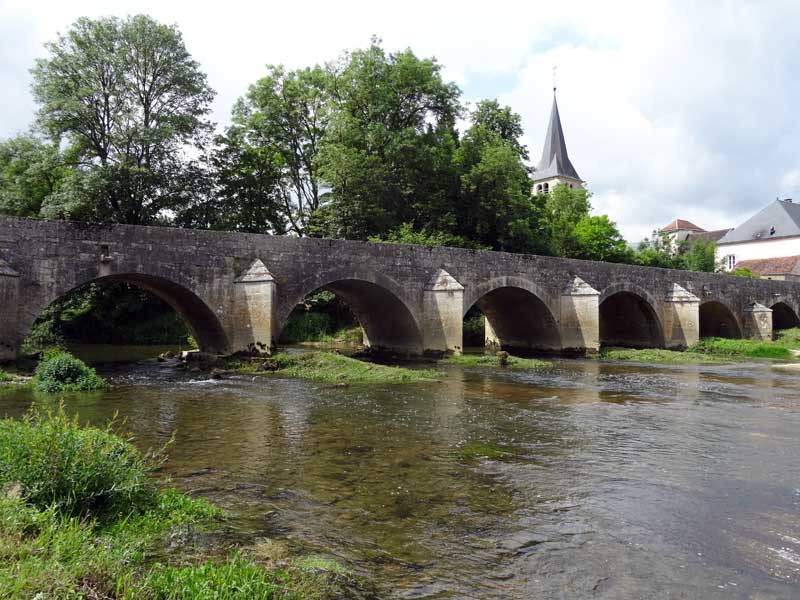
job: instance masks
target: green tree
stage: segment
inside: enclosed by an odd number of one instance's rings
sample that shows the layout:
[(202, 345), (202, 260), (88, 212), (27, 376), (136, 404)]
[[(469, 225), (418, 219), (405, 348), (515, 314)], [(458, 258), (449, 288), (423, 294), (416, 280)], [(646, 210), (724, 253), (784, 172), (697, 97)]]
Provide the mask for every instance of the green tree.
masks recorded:
[(469, 240), (463, 237), (440, 231), (432, 231), (426, 230), (418, 231), (414, 230), (411, 223), (405, 223), (383, 236), (370, 236), (369, 241), (377, 243), (390, 243), (418, 245), (432, 247), (438, 247), (443, 246), (487, 250), (492, 248), (488, 246), (484, 246), (477, 242)]
[(638, 247), (633, 259), (634, 263), (642, 266), (668, 268), (681, 268), (681, 261), (677, 256), (669, 237), (662, 235), (654, 231), (651, 238), (646, 239), (639, 243)]
[(467, 131), (455, 157), (461, 175), (460, 182), (461, 196), (457, 207), (458, 221), (458, 231), (461, 235), (497, 250), (534, 253), (546, 251), (540, 225), (541, 202), (531, 198), (531, 181), (519, 154), (512, 144), (485, 126), (475, 124)]
[(737, 267), (732, 270), (728, 273), (731, 275), (748, 278), (759, 278), (760, 276), (747, 267)]
[[(217, 194), (238, 204), (242, 215), (260, 215), (274, 232), (283, 233), (277, 224), (280, 220), (285, 230), (301, 236), (306, 234), (310, 218), (321, 206), (321, 184), (317, 168), (319, 148), (328, 127), (329, 113), (331, 109), (328, 73), (320, 66), (287, 72), (282, 66), (268, 66), (268, 74), (250, 87), (246, 95), (238, 101), (233, 110), (232, 123), (225, 136), (217, 139), (222, 148), (216, 156), (220, 184)], [(247, 230), (251, 228), (250, 219), (246, 219)]]
[(33, 93), (39, 105), (38, 126), (55, 139), (65, 138), (75, 159), (74, 181), (49, 198), (45, 205), (47, 215), (139, 224), (154, 222), (164, 211), (179, 208), (191, 197), (198, 167), (188, 157), (190, 147), (201, 148), (212, 125), (206, 120), (213, 93), (198, 65), (190, 56), (176, 27), (163, 25), (146, 16), (139, 15), (122, 20), (116, 18), (78, 19), (66, 34), (46, 45), (48, 56), (37, 61), (33, 71)]
[(576, 245), (576, 251), (573, 257), (582, 259), (612, 262), (630, 262), (633, 257), (633, 253), (618, 230), (615, 223), (610, 220), (606, 214), (597, 216), (585, 216), (575, 225), (574, 234)]
[(48, 196), (56, 191), (69, 171), (64, 165), (57, 143), (43, 141), (31, 134), (19, 136), (0, 142), (0, 213), (18, 216), (38, 216), (43, 203)]
[(374, 38), (369, 48), (351, 52), (329, 67), (331, 98), (335, 108), (319, 154), (320, 175), (330, 190), (327, 195), (328, 204), (318, 214), (313, 224), (317, 234), (357, 239), (386, 234), (403, 223), (412, 222), (417, 229), (449, 230), (453, 223), (452, 209), (457, 193), (458, 178), (453, 169), (452, 155), (456, 144), (455, 120), (461, 111), (458, 88), (454, 84), (442, 82), (440, 65), (434, 59), (419, 59), (409, 50), (388, 55)]
[(202, 192), (195, 195), (192, 200), (179, 210), (174, 221), (179, 225), (185, 227), (256, 233), (285, 234), (289, 229), (288, 222), (281, 195), (281, 174), (279, 164), (268, 150), (252, 146), (243, 140), (240, 130), (229, 130), (227, 134), (217, 138), (218, 145), (207, 158), (208, 166), (203, 174), (207, 175)]
[(583, 219), (589, 216), (590, 204), (588, 191), (582, 187), (571, 188), (565, 184), (560, 184), (553, 187), (549, 193), (544, 195), (543, 223), (548, 239), (550, 253), (556, 256), (569, 257), (577, 257), (580, 251), (575, 232), (576, 225)]
[(494, 133), (507, 142), (523, 161), (527, 161), (529, 157), (527, 147), (520, 142), (524, 133), (521, 116), (507, 106), (501, 107), (497, 100), (483, 100), (478, 103), (471, 116), (473, 127), (482, 127)]
[(716, 243), (712, 240), (707, 240), (699, 239), (689, 243), (688, 248), (682, 251), (680, 255), (680, 263), (681, 268), (692, 271), (709, 272), (714, 272), (717, 266), (715, 257)]

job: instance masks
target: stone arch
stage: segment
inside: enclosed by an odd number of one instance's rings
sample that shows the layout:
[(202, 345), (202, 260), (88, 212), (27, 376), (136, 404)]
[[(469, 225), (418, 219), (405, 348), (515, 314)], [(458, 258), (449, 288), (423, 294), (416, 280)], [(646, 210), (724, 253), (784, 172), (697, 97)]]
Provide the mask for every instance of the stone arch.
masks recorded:
[(624, 283), (609, 285), (599, 297), (600, 345), (644, 348), (651, 347), (663, 347), (665, 343), (663, 322), (657, 310), (655, 299), (649, 292), (635, 285)]
[(560, 329), (553, 308), (554, 302), (542, 288), (532, 281), (516, 277), (498, 277), (471, 288), (468, 297), (464, 303), (464, 316), (475, 304), (479, 307), (486, 320), (486, 344), (508, 349), (547, 352), (559, 351), (562, 347)]
[(206, 302), (187, 287), (164, 277), (138, 273), (115, 273), (111, 275), (90, 277), (79, 283), (58, 291), (45, 305), (30, 313), (26, 329), (27, 332), (44, 309), (58, 299), (80, 288), (90, 284), (116, 281), (128, 283), (141, 288), (156, 296), (171, 306), (183, 320), (202, 351), (213, 353), (226, 353), (229, 349), (229, 341), (222, 325), (216, 315)]
[(309, 294), (322, 290), (330, 291), (342, 299), (354, 313), (364, 332), (365, 344), (374, 349), (414, 354), (421, 354), (423, 350), (423, 335), (414, 306), (407, 298), (404, 290), (398, 283), (383, 274), (359, 269), (336, 269), (318, 275), (307, 281), (282, 303), (277, 314), (278, 327), (274, 338), (279, 338), (292, 310)]
[(773, 330), (787, 329), (789, 328), (800, 327), (800, 317), (798, 317), (798, 312), (789, 301), (781, 300), (769, 306), (772, 310)]
[(732, 338), (737, 339), (742, 337), (742, 327), (735, 315), (734, 311), (724, 302), (717, 300), (708, 300), (701, 303), (699, 307), (699, 334), (701, 338), (706, 337), (713, 337)]

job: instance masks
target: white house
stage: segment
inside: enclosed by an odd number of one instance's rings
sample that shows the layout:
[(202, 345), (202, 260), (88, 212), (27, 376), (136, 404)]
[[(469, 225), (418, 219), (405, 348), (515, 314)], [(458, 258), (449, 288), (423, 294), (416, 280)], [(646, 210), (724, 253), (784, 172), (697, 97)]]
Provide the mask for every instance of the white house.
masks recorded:
[(724, 269), (731, 270), (737, 267), (748, 267), (760, 276), (778, 279), (800, 279), (798, 264), (800, 260), (800, 204), (793, 203), (791, 199), (774, 201), (739, 226), (729, 231), (717, 242), (716, 255), (717, 261), (722, 263)]

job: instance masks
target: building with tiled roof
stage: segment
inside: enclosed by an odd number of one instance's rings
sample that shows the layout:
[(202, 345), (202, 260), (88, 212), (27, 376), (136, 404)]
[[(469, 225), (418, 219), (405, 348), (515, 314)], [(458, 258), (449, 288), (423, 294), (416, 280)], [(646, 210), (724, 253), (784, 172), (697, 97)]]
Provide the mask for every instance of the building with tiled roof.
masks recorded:
[(681, 219), (677, 219), (660, 229), (660, 233), (671, 233), (684, 231), (695, 232), (704, 232), (705, 230), (687, 220)]
[(758, 268), (772, 271), (783, 269), (784, 273), (768, 273), (772, 278), (781, 274), (793, 276), (789, 259), (800, 256), (800, 204), (795, 204), (790, 198), (772, 202), (739, 226), (728, 231), (717, 243), (717, 258), (728, 271), (742, 264), (769, 259), (773, 261), (768, 268), (757, 262)]
[(737, 261), (736, 268), (746, 268), (763, 278), (769, 279), (790, 280), (800, 281), (800, 255), (796, 256), (778, 257), (771, 258), (755, 259)]

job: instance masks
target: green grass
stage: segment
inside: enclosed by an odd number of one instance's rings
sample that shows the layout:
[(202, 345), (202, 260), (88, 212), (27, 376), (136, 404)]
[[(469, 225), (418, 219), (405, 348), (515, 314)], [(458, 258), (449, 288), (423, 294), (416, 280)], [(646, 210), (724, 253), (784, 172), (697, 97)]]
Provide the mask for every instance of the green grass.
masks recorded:
[[(497, 355), (485, 354), (462, 354), (450, 356), (441, 360), (440, 363), (468, 367), (501, 367), (500, 360)], [(507, 361), (505, 368), (518, 369), (538, 369), (552, 366), (551, 362), (545, 360), (530, 358), (522, 358), (509, 355)]]
[[(59, 598), (116, 598), (133, 600), (283, 598), (333, 598), (362, 597), (363, 584), (339, 563), (314, 557), (263, 560), (241, 549), (227, 558), (194, 557), (175, 549), (175, 541), (218, 526), (224, 514), (208, 502), (191, 498), (177, 490), (159, 488), (151, 473), (154, 464), (107, 428), (80, 427), (60, 409), (57, 413), (33, 414), (20, 421), (3, 420), (0, 429), (0, 599)], [(166, 546), (171, 546), (168, 560), (164, 560)]]
[(326, 383), (363, 384), (392, 383), (408, 383), (439, 380), (441, 375), (438, 371), (427, 369), (412, 369), (381, 365), (360, 360), (333, 353), (315, 351), (302, 354), (290, 354), (278, 353), (267, 359), (255, 361), (245, 361), (238, 359), (231, 359), (228, 363), (229, 368), (241, 373), (263, 373), (272, 372), (281, 376), (306, 379)]
[(598, 355), (599, 359), (664, 364), (693, 364), (707, 362), (729, 362), (733, 359), (729, 357), (712, 355), (691, 351), (680, 351), (661, 349), (638, 349), (611, 347), (603, 347)]
[(697, 353), (719, 356), (782, 359), (792, 359), (792, 354), (788, 348), (784, 346), (771, 341), (764, 341), (741, 339), (713, 338), (703, 338), (698, 343), (691, 347), (690, 351)]
[(796, 356), (791, 351), (800, 349), (800, 328), (775, 331), (775, 338), (771, 341), (719, 338), (704, 338), (685, 351), (677, 351), (656, 349), (602, 348), (599, 357), (604, 359), (613, 360), (668, 364), (714, 362), (732, 362), (740, 358), (791, 359)]

